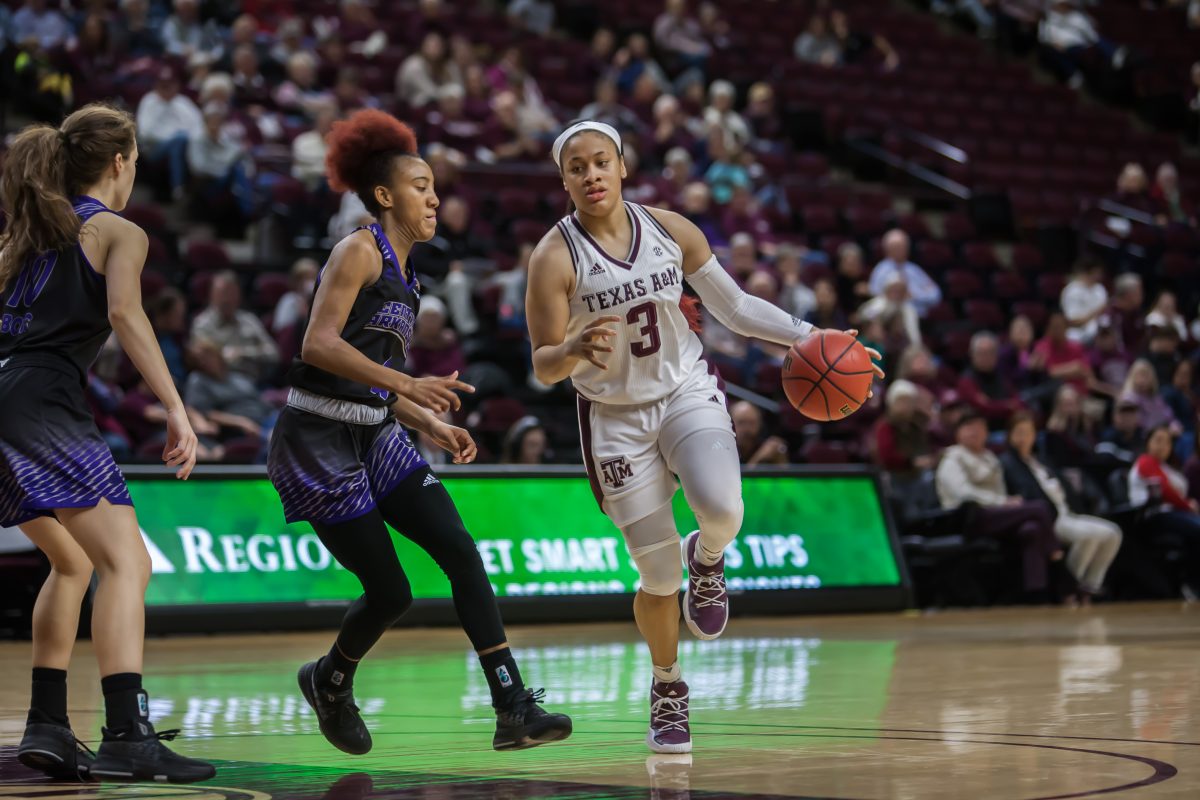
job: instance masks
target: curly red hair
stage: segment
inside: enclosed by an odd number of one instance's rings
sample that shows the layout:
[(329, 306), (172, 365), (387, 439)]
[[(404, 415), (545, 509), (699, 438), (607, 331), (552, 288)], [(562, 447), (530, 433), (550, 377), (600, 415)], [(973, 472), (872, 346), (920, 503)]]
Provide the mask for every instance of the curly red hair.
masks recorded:
[(370, 208), (368, 197), (373, 187), (365, 186), (371, 182), (385, 182), (388, 176), (378, 174), (381, 165), (380, 156), (406, 155), (417, 156), (417, 137), (409, 126), (387, 113), (372, 109), (356, 111), (348, 119), (334, 123), (328, 139), (326, 170), (330, 185), (336, 191), (355, 191)]

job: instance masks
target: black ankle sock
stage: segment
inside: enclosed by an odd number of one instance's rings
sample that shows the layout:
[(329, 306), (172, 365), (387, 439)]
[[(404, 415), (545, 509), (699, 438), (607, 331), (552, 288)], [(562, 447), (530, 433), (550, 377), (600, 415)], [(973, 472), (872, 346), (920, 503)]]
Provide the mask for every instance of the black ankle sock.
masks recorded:
[(67, 711), (67, 671), (40, 667), (33, 667), (32, 672), (32, 683), (31, 704), (26, 724), (41, 723), (59, 725), (65, 727), (70, 727)]
[(479, 657), (492, 697), (493, 707), (498, 709), (507, 705), (510, 698), (525, 687), (510, 648), (505, 648)]
[(147, 727), (149, 723), (148, 698), (142, 687), (142, 675), (135, 673), (119, 673), (102, 678), (102, 688), (105, 702), (106, 718), (106, 727), (115, 733), (142, 733), (143, 729), (138, 727), (139, 723)]
[(359, 662), (352, 660), (343, 654), (336, 641), (328, 653), (318, 663), (316, 673), (317, 685), (329, 688), (335, 691), (343, 691), (352, 688), (353, 680)]

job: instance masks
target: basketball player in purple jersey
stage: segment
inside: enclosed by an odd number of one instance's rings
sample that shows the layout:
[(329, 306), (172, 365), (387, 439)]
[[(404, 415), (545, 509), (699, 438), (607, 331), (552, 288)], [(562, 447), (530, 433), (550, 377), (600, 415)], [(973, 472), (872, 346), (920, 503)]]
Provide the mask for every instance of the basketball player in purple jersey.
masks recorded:
[(411, 442), (402, 425), (423, 432), (454, 456), (455, 463), (470, 463), (477, 448), (466, 431), (440, 421), (432, 412), (459, 406), (454, 390), (472, 390), (456, 377), (414, 379), (388, 365), (403, 365), (417, 315), (420, 288), (408, 256), (412, 246), (435, 235), (438, 200), (430, 167), (417, 153), (416, 137), (409, 127), (381, 111), (360, 111), (332, 128), (326, 164), (332, 187), (355, 192), (379, 222), (355, 230), (335, 247), (319, 276), (301, 352), (290, 371), (291, 394), (272, 435), (267, 471), (282, 500), (287, 521), (308, 521), (332, 555), (361, 581), (364, 593), (350, 607), (328, 654), (299, 668), (300, 690), (317, 715), (321, 731), (330, 743), (347, 753), (364, 754), (372, 748), (371, 736), (353, 701), (352, 684), (358, 663), (413, 602), (411, 591), (388, 531), (388, 524), (428, 552), (450, 580), (456, 611), (485, 671), (498, 721), (492, 747), (498, 750), (526, 748), (566, 738), (572, 732), (570, 717), (541, 709), (541, 692), (527, 691), (508, 644), (497, 603), (480, 556), (447, 491)]
[(625, 175), (620, 136), (610, 125), (583, 120), (566, 127), (551, 150), (575, 209), (541, 240), (530, 261), (527, 312), (536, 376), (549, 385), (570, 377), (576, 389), (585, 466), (601, 508), (622, 531), (641, 578), (633, 609), (637, 626), (650, 647), (654, 675), (647, 746), (659, 753), (690, 753), (689, 692), (677, 661), (679, 626), (678, 591), (682, 582), (680, 541), (670, 503), (679, 481), (700, 525), (681, 544), (689, 575), (684, 601), (685, 624), (699, 639), (720, 637), (730, 616), (722, 552), (740, 530), (743, 514), (739, 463), (731, 420), (719, 382), (702, 358), (702, 346), (681, 307), (683, 281), (687, 281), (717, 320), (741, 335), (789, 346), (812, 332), (814, 327), (743, 291), (717, 261), (699, 228), (678, 214), (622, 201), (621, 182)]
[[(127, 113), (94, 103), (68, 116), (59, 128), (36, 124), (19, 133), (9, 149), (0, 183), (0, 199), (9, 217), (0, 244), (0, 525), (17, 525), (48, 557), (53, 568), (37, 599), (34, 612), (32, 703), (18, 757), (22, 763), (60, 779), (160, 780), (180, 783), (204, 780), (216, 774), (210, 764), (176, 755), (161, 743), (176, 732), (155, 733), (148, 719), (148, 698), (142, 688), (144, 597), (151, 566), (123, 477), (94, 422), (85, 399), (86, 374), (112, 330), (167, 412), (167, 439), (162, 458), (185, 480), (195, 464), (196, 439), (142, 306), (140, 277), (149, 244), (145, 232), (117, 215), (130, 198), (138, 158), (135, 123)], [(66, 673), (93, 564), (99, 578), (91, 624), (105, 702), (106, 722), (97, 758), (79, 749), (66, 713)]]

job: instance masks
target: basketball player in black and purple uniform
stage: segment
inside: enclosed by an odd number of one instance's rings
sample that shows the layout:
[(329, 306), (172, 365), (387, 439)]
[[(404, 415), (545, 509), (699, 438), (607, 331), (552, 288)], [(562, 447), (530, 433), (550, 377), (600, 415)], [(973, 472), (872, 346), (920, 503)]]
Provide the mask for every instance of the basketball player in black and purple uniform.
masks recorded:
[(498, 721), (492, 747), (498, 750), (525, 748), (566, 738), (572, 730), (570, 717), (541, 709), (541, 693), (527, 691), (507, 642), (496, 600), (479, 554), (448, 493), (411, 442), (403, 426), (425, 433), (463, 464), (474, 460), (476, 448), (467, 431), (444, 423), (433, 414), (459, 405), (455, 390), (471, 391), (455, 374), (444, 378), (412, 378), (393, 368), (403, 364), (418, 310), (419, 288), (408, 254), (414, 244), (434, 236), (438, 203), (431, 168), (418, 156), (415, 136), (407, 126), (385, 113), (367, 110), (336, 124), (330, 134), (327, 167), (331, 187), (355, 192), (379, 222), (354, 231), (335, 247), (319, 276), (301, 352), (290, 372), (291, 392), (273, 433), (268, 460), (268, 473), (281, 498), (287, 522), (308, 521), (332, 555), (361, 581), (364, 592), (350, 607), (328, 655), (300, 667), (300, 689), (316, 713), (322, 733), (337, 748), (355, 755), (370, 751), (372, 738), (353, 701), (352, 684), (359, 661), (412, 604), (411, 590), (388, 531), (388, 524), (429, 553), (450, 580), (456, 611), (485, 671)]
[[(186, 480), (195, 463), (196, 439), (142, 306), (140, 277), (149, 244), (143, 230), (118, 216), (131, 194), (137, 162), (136, 127), (130, 115), (104, 105), (89, 105), (70, 115), (59, 128), (36, 124), (19, 133), (9, 149), (0, 185), (8, 225), (0, 239), (0, 526), (17, 525), (49, 558), (53, 570), (39, 594), (33, 620), (33, 691), (26, 731), (17, 753), (20, 762), (57, 778), (194, 782), (214, 776), (212, 765), (175, 754), (161, 743), (176, 732), (156, 734), (149, 721), (147, 696), (142, 687), (144, 595), (151, 567), (124, 480), (85, 402), (86, 373), (114, 329), (124, 349), (167, 411), (167, 440), (162, 459)], [(66, 672), (79, 623), (80, 607), (94, 568), (98, 576), (91, 627), (105, 701), (106, 723), (96, 758), (80, 749), (66, 714)]]

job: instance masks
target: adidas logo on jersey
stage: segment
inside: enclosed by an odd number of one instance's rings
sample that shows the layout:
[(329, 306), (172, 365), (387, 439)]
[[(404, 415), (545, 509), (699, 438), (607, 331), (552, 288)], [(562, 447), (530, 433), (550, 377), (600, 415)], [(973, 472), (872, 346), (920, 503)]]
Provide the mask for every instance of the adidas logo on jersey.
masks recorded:
[(425, 487), (440, 483), (440, 480), (432, 473), (427, 475), (423, 482), (422, 486)]
[(597, 261), (589, 270), (589, 276), (594, 276), (604, 274), (605, 270)]

